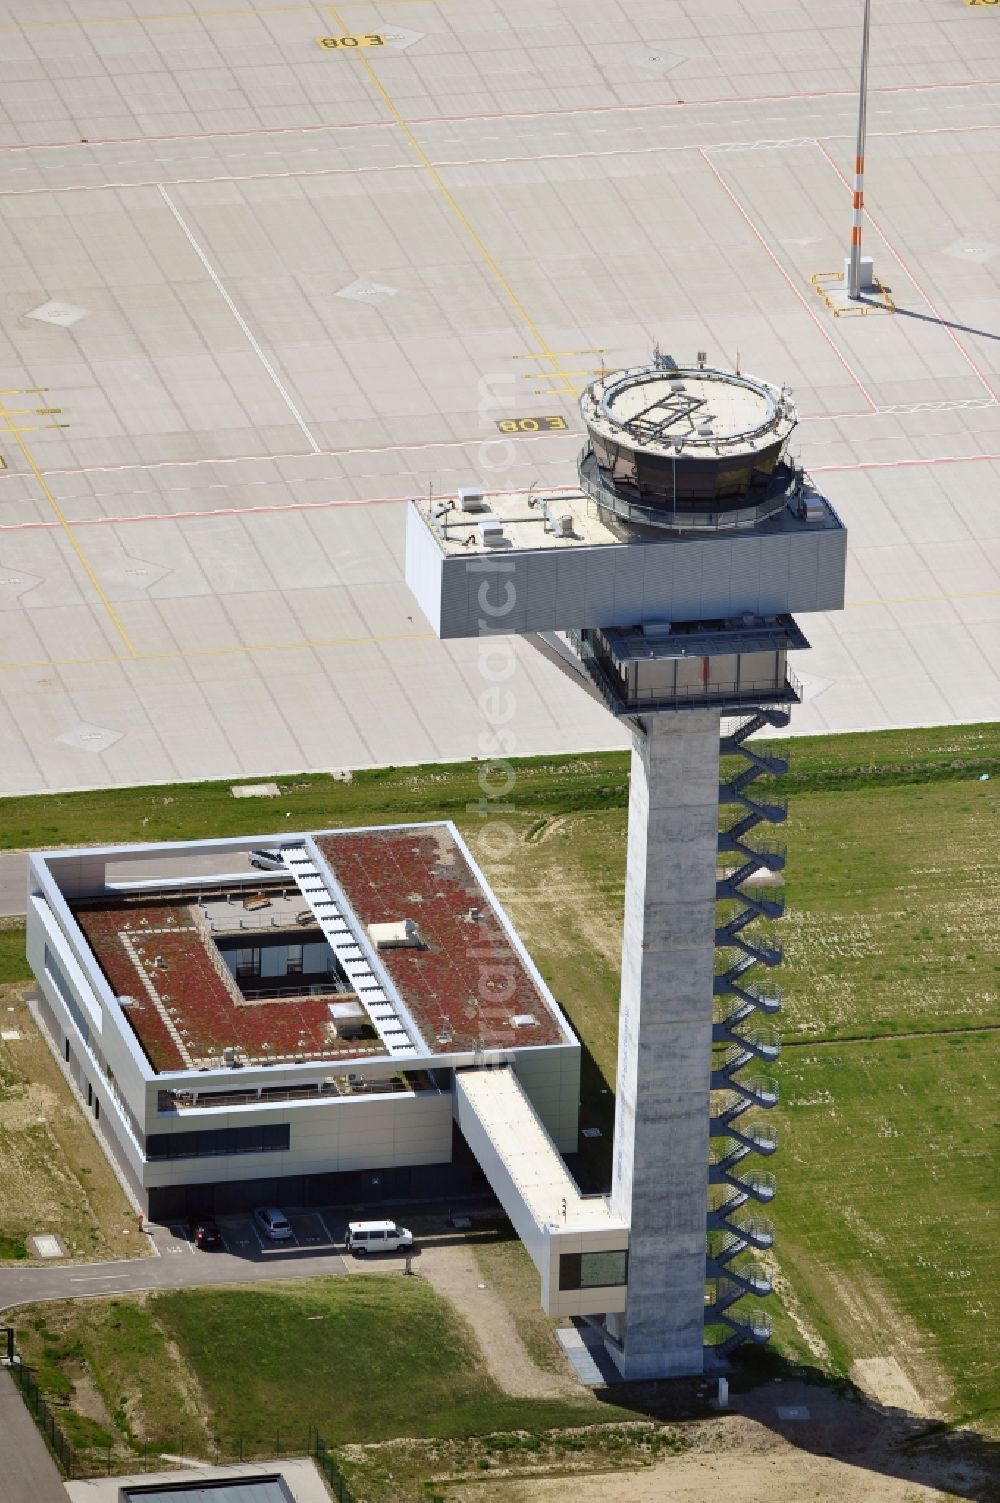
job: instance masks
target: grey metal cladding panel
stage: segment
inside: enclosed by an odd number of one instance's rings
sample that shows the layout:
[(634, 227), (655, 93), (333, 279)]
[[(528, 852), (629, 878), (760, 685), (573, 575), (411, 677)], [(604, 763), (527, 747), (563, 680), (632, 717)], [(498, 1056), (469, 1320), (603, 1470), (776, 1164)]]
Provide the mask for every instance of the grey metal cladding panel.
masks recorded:
[(643, 570), (642, 609), (637, 621), (675, 619), (674, 583), (677, 560), (677, 547), (675, 543), (658, 544), (646, 543), (634, 554), (641, 562)]
[(746, 612), (757, 614), (760, 610), (760, 579), (762, 540), (758, 537), (748, 536), (729, 539), (732, 558), (732, 568), (730, 578), (730, 611), (734, 616)]
[(674, 564), (673, 596), (671, 618), (680, 621), (697, 619), (702, 613), (702, 589), (703, 567), (705, 551), (713, 545), (696, 539), (677, 543)]
[(602, 623), (590, 619), (586, 607), (587, 562), (585, 549), (572, 552), (561, 552), (558, 556), (557, 583), (554, 618), (558, 629), (565, 629), (575, 625), (598, 625)]
[(563, 555), (553, 549), (529, 555), (526, 561), (527, 567), (522, 578), (517, 581), (520, 586), (523, 582), (525, 601), (525, 629), (543, 631), (563, 628), (567, 624), (556, 622), (556, 611), (558, 575)]
[(441, 607), (439, 635), (443, 638), (463, 637), (476, 634), (475, 619), (470, 609), (470, 587), (472, 579), (467, 568), (467, 559), (459, 557), (447, 557), (442, 560), (441, 567), (443, 572), (441, 596)]
[(821, 610), (842, 609), (844, 605), (847, 546), (847, 533), (845, 529), (820, 533), (817, 538), (817, 569), (816, 602), (812, 609)]
[(472, 636), (519, 632), (524, 629), (525, 608), (527, 596), (526, 581), (527, 555), (499, 550), (448, 561), (460, 566), (464, 580), (464, 630), (461, 634)]
[(725, 618), (731, 614), (732, 576), (735, 563), (735, 550), (731, 547), (710, 546), (705, 548), (703, 557), (701, 615), (707, 618)]
[(501, 614), (489, 615), (481, 606), (477, 592), (476, 604), (480, 633), (498, 630), (507, 633), (519, 633), (528, 629), (528, 613), (531, 604), (530, 579), (531, 553), (505, 553), (499, 550), (496, 555), (496, 570), (479, 577), (488, 581), (488, 589), (484, 598), (487, 604), (495, 610), (499, 608)]
[(819, 533), (809, 533), (792, 538), (789, 580), (789, 610), (808, 611), (815, 609), (815, 601), (817, 597), (817, 577), (819, 544), (823, 535)]
[[(636, 549), (623, 549), (615, 555), (615, 586), (614, 627), (629, 627), (644, 618), (645, 594), (645, 576), (650, 555), (656, 555), (656, 550), (649, 547), (636, 547)], [(660, 549), (661, 558), (669, 558), (668, 550)]]
[(786, 609), (789, 598), (790, 564), (793, 540), (786, 537), (769, 537), (761, 549), (759, 612), (764, 613), (780, 612)]
[(614, 620), (614, 587), (615, 553), (613, 546), (590, 549), (586, 551), (586, 624), (606, 623)]

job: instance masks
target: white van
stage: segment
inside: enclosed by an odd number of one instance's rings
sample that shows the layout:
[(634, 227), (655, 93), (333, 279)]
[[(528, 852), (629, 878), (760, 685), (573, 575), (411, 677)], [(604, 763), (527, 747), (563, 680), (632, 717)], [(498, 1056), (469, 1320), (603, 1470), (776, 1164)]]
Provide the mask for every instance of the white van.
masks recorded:
[(371, 1252), (394, 1252), (402, 1248), (408, 1249), (413, 1247), (413, 1236), (411, 1231), (391, 1221), (365, 1221), (349, 1223), (346, 1240), (346, 1248), (355, 1256), (364, 1256)]

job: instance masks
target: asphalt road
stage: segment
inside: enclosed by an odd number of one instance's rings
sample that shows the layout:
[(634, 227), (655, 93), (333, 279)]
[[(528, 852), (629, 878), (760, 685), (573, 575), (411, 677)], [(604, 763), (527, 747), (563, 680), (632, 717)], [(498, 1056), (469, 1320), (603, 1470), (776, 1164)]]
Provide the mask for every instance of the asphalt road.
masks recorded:
[(66, 1503), (66, 1492), (54, 1462), (10, 1374), (0, 1370), (0, 1433), (3, 1437), (3, 1497), (6, 1503)]
[[(227, 1249), (198, 1251), (180, 1227), (156, 1226), (149, 1229), (158, 1256), (88, 1264), (33, 1265), (23, 1268), (5, 1268), (0, 1275), (0, 1309), (8, 1309), (25, 1303), (164, 1289), (273, 1281), (344, 1274), (350, 1270), (332, 1240), (317, 1236), (316, 1242), (301, 1240), (293, 1246), (276, 1245), (263, 1247), (247, 1217), (221, 1218)], [(312, 1223), (313, 1213), (292, 1213), (290, 1220), (302, 1235), (302, 1222)], [(401, 1255), (383, 1260), (387, 1271), (403, 1267)]]
[(23, 916), (26, 908), (27, 858), (25, 852), (15, 851), (0, 852), (0, 917)]

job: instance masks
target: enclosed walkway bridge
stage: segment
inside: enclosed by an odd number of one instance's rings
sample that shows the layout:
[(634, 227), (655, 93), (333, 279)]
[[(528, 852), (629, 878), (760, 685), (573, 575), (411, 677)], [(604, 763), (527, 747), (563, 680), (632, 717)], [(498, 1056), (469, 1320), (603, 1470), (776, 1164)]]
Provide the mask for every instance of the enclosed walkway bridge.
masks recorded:
[(622, 1312), (625, 1307), (629, 1232), (626, 1224), (611, 1213), (606, 1196), (583, 1196), (511, 1067), (459, 1069), (455, 1076), (456, 1116), (461, 1130), (540, 1275), (542, 1307), (549, 1316), (589, 1316)]

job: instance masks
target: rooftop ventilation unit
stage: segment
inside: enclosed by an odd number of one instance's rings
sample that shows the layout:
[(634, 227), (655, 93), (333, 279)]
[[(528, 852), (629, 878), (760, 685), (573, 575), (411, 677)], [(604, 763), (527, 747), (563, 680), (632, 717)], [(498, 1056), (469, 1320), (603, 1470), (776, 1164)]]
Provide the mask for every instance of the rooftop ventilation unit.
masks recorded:
[(497, 517), (488, 517), (481, 520), (478, 524), (479, 541), (485, 546), (493, 546), (503, 542), (504, 535), (502, 522)]
[(397, 922), (379, 923), (370, 923), (367, 927), (370, 938), (379, 949), (409, 948), (421, 948), (422, 944), (417, 923), (409, 918)]
[(511, 1022), (513, 1027), (517, 1029), (530, 1028), (536, 1027), (538, 1020), (534, 1015), (525, 1013), (512, 1016)]
[(487, 504), (484, 499), (482, 487), (460, 487), (457, 493), (461, 509), (466, 512), (481, 512), (488, 509)]

